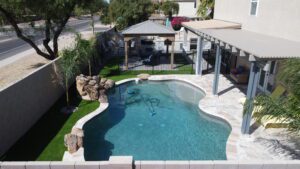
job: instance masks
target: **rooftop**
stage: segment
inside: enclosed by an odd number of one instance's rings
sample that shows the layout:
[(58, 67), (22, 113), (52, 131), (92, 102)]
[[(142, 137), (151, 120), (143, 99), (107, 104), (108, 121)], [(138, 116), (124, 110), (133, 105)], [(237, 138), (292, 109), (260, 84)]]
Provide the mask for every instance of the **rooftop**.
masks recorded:
[(157, 23), (153, 22), (149, 20), (148, 20), (146, 21), (145, 21), (127, 28), (123, 32), (122, 30), (122, 34), (126, 36), (127, 35), (140, 35), (149, 36), (154, 35), (152, 36), (163, 35), (175, 35), (176, 33), (173, 29)]

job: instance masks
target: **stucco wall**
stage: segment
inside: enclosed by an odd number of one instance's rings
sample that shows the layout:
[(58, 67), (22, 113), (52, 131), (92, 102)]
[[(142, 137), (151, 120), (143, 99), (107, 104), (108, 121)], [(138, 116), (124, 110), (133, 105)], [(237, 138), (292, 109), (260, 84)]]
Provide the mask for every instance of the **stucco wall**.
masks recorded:
[(197, 13), (197, 8), (194, 8), (194, 4), (196, 3), (192, 2), (178, 2), (179, 6), (179, 11), (178, 16), (194, 17), (196, 17), (197, 16), (196, 11)]
[(0, 157), (6, 151), (21, 137), (34, 125), (37, 121), (55, 102), (63, 93), (63, 88), (59, 83), (57, 74), (55, 72), (57, 60), (56, 60), (38, 69), (34, 72), (23, 79), (12, 85), (0, 91)]
[(214, 18), (217, 19), (240, 23), (241, 23), (243, 29), (251, 31), (279, 37), (296, 41), (300, 41), (300, 9), (299, 11), (300, 4), (300, 0), (259, 0), (258, 11), (257, 16), (250, 16), (250, 0), (215, 0), (215, 9)]

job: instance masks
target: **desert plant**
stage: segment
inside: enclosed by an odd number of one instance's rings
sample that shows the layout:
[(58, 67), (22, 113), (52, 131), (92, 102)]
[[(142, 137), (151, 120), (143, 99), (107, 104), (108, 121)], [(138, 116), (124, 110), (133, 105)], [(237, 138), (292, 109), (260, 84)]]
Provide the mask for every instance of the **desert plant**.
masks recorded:
[[(264, 117), (267, 117), (279, 120), (288, 124), (289, 130), (296, 132), (300, 131), (300, 59), (290, 59), (283, 62), (281, 71), (278, 76), (281, 82), (287, 90), (288, 94), (277, 98), (275, 98), (265, 94), (261, 94), (256, 97), (254, 101), (254, 112), (259, 112), (256, 113), (254, 118), (259, 121)], [(247, 109), (248, 104), (245, 104)]]
[(64, 77), (64, 83), (66, 98), (67, 107), (70, 107), (69, 90), (70, 81), (72, 80), (79, 71), (79, 64), (80, 62), (78, 58), (77, 59), (76, 51), (73, 49), (65, 49), (63, 51), (62, 50), (61, 59), (59, 63), (61, 70), (62, 73)]
[(90, 41), (83, 39), (82, 38), (80, 34), (76, 34), (76, 37), (75, 42), (76, 40), (75, 47), (74, 51), (75, 49), (76, 58), (77, 58), (81, 61), (79, 62), (83, 64), (87, 63), (89, 71), (89, 75), (91, 76), (92, 72), (91, 62), (92, 54), (92, 47), (90, 43)]

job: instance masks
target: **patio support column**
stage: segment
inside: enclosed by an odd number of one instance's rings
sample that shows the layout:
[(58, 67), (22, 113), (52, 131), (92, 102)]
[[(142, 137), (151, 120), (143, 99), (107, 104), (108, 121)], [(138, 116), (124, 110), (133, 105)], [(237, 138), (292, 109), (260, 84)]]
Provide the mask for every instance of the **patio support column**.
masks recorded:
[(128, 41), (125, 41), (125, 70), (128, 70)]
[(249, 134), (250, 130), (250, 124), (252, 116), (252, 112), (254, 107), (253, 102), (254, 104), (254, 98), (256, 94), (257, 87), (259, 78), (259, 73), (260, 69), (257, 62), (256, 61), (252, 61), (251, 64), (250, 76), (248, 84), (247, 95), (246, 99), (247, 99), (245, 103), (247, 108), (244, 112), (242, 124), (242, 133), (245, 134)]
[(184, 28), (184, 35), (183, 44), (185, 48), (187, 45), (187, 37), (188, 35), (187, 30), (188, 29)]
[(203, 57), (203, 46), (204, 42), (203, 37), (199, 36), (198, 35), (197, 46), (197, 50), (196, 65), (196, 75), (200, 75), (200, 76), (202, 75), (202, 71)]
[(174, 47), (175, 43), (176, 42), (172, 41), (171, 55), (171, 71), (173, 69), (174, 63)]
[(219, 45), (217, 45), (216, 53), (215, 66), (215, 71), (213, 85), (213, 94), (216, 95), (217, 95), (218, 91), (219, 79), (221, 64), (221, 49)]

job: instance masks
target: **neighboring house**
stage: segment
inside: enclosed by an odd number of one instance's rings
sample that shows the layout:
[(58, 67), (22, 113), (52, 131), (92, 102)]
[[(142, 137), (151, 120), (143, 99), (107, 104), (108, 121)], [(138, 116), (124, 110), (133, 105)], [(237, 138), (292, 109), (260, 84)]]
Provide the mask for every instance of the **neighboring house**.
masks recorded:
[[(199, 0), (172, 0), (170, 1), (174, 1), (178, 3), (179, 5), (179, 11), (178, 16), (183, 16), (188, 17), (192, 19), (196, 19), (200, 17), (197, 16), (197, 9), (199, 2)], [(166, 0), (152, 0), (152, 2), (157, 3), (161, 3), (165, 1), (168, 1)]]
[(197, 14), (198, 0), (173, 0), (179, 4), (179, 11), (178, 16), (183, 16), (188, 17), (192, 19), (194, 19), (198, 18)]

